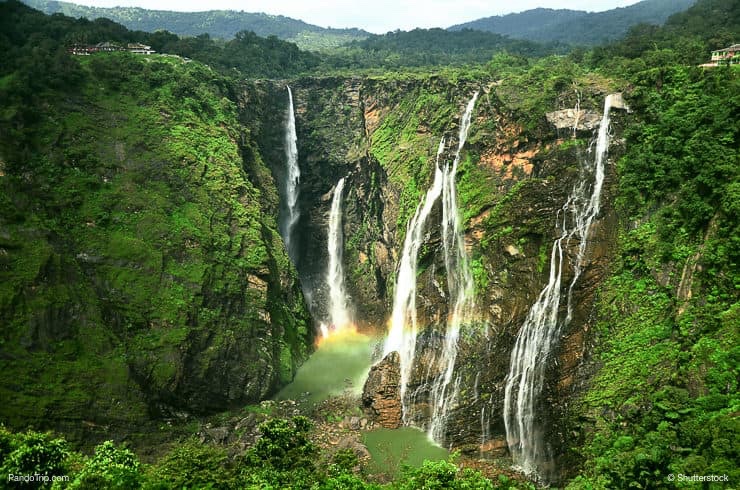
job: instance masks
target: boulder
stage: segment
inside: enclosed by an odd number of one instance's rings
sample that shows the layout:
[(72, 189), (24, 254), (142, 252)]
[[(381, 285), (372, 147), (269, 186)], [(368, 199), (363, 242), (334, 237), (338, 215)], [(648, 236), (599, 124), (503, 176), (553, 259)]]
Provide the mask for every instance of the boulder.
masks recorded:
[(402, 418), (402, 406), (400, 392), (400, 355), (394, 351), (389, 354), (382, 360), (371, 368), (363, 390), (362, 400), (365, 413), (368, 419), (385, 428), (397, 428), (401, 426)]

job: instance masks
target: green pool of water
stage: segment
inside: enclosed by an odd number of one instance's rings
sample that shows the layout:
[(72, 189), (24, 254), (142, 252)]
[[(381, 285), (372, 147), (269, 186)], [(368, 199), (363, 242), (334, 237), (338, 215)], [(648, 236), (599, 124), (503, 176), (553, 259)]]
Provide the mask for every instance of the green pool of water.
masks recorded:
[(299, 369), (293, 381), (276, 395), (277, 400), (293, 399), (305, 404), (314, 404), (331, 396), (340, 394), (346, 390), (351, 390), (357, 393), (361, 392), (366, 377), (371, 366), (371, 355), (377, 339), (360, 334), (352, 333), (338, 335), (323, 342), (311, 356)]
[(411, 427), (406, 427), (398, 429), (378, 429), (362, 433), (363, 442), (368, 449), (372, 458), (367, 470), (372, 474), (385, 474), (391, 477), (397, 477), (403, 464), (420, 468), (424, 460), (438, 461), (447, 459), (449, 455), (448, 451), (432, 442), (423, 431)]

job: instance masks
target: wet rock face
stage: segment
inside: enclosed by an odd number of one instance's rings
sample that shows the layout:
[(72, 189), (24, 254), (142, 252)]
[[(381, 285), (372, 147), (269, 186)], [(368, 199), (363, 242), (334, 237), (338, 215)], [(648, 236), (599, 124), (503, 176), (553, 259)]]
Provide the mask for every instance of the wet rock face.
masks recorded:
[(394, 429), (401, 426), (402, 418), (402, 407), (400, 393), (400, 358), (397, 352), (391, 352), (381, 361), (371, 368), (363, 390), (362, 399), (363, 407), (367, 417), (381, 427)]
[[(586, 157), (589, 141), (600, 120), (604, 94), (594, 93), (585, 98), (579, 108), (545, 113), (535, 134), (524, 125), (499, 96), (494, 85), (471, 80), (455, 83), (435, 77), (403, 80), (343, 79), (301, 79), (292, 86), (296, 108), (303, 217), (297, 228), (304, 240), (298, 268), (304, 290), (311, 289), (315, 316), (321, 317), (323, 277), (327, 262), (326, 229), (330, 192), (339, 178), (347, 176), (344, 221), (346, 280), (358, 321), (381, 331), (392, 310), (395, 274), (409, 219), (432, 181), (436, 149), (443, 135), (448, 147), (439, 164), (452, 161), (459, 121), (466, 97), (476, 90), (480, 93), (458, 175), (458, 206), (464, 219), (465, 245), (474, 268), (476, 298), (472, 324), (462, 327), (454, 376), (459, 376), (459, 396), (448, 415), (444, 444), (497, 457), (507, 453), (502, 408), (511, 352), (524, 319), (548, 280), (551, 244), (559, 236), (563, 205), (580, 177), (578, 159)], [(553, 448), (568, 447), (572, 442), (560, 422), (567, 414), (568, 401), (583, 384), (578, 382), (590, 339), (589, 319), (594, 295), (605, 275), (612, 248), (614, 219), (610, 199), (619, 140), (615, 136), (610, 153), (601, 214), (594, 223), (583, 274), (573, 290), (574, 318), (562, 332), (561, 343), (548, 360), (548, 389), (543, 391), (543, 427), (551, 427), (545, 435)], [(416, 345), (417, 359), (407, 390), (415, 394), (411, 423), (424, 427), (430, 414), (428, 380), (440, 374), (437, 357), (448, 314), (449, 296), (440, 228), (442, 209), (437, 203), (429, 217), (424, 246), (419, 250), (416, 305), (420, 333)], [(362, 401), (369, 418), (386, 427), (398, 427), (402, 422), (397, 354), (390, 355), (371, 370)], [(578, 242), (565, 246), (566, 262), (563, 284), (569, 285)], [(275, 151), (275, 166), (280, 167), (283, 156)], [(625, 104), (614, 98), (614, 108)], [(281, 149), (278, 136), (271, 140)]]

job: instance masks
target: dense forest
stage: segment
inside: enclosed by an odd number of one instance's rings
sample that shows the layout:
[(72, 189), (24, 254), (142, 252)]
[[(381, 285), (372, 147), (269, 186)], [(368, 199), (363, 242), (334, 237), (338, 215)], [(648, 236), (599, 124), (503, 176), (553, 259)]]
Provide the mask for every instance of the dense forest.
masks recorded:
[[(356, 172), (367, 182), (367, 216), (378, 207), (372, 197), (384, 187), (399, 186), (396, 220), (403, 230), (423, 192), (423, 163), (434, 156), (418, 149), (460, 109), (445, 98), (458, 87), (491, 87), (484, 97), (501, 118), (479, 116), (484, 127), (470, 137), (471, 155), (461, 161), (460, 194), (470, 230), (477, 212), (487, 212), (485, 238), (472, 262), (476, 289), (487, 290), (495, 280), (483, 258), (519, 232), (516, 247), (534, 250), (530, 275), (546, 270), (547, 248), (534, 239), (544, 226), (525, 204), (528, 193), (557, 184), (541, 169), (512, 185), (492, 179), (483, 163), (483, 141), (498, 131), (511, 147), (547, 140), (537, 167), (588, 147), (584, 133), (569, 140), (549, 126), (544, 114), (622, 91), (632, 111), (622, 133), (611, 185), (614, 227), (605, 278), (594, 295), (585, 379), (561, 418), (571, 445), (563, 450), (564, 488), (687, 488), (675, 475), (721, 475), (730, 482), (706, 484), (706, 488), (734, 488), (740, 480), (740, 431), (738, 386), (740, 305), (740, 72), (737, 65), (702, 68), (712, 52), (740, 40), (739, 0), (699, 0), (661, 25), (639, 24), (616, 41), (587, 48), (516, 40), (486, 31), (419, 29), (356, 40), (323, 54), (303, 50), (291, 42), (242, 30), (229, 40), (130, 30), (108, 19), (90, 20), (43, 14), (15, 0), (0, 3), (0, 226), (0, 469), (9, 475), (36, 475), (36, 481), (4, 480), (0, 486), (30, 488), (459, 488), (536, 488), (543, 483), (510, 471), (504, 458), (489, 463), (456, 451), (447, 461), (429, 461), (383, 474), (370, 470), (356, 449), (324, 440), (359, 413), (354, 401), (342, 397), (307, 411), (271, 398), (293, 378), (314, 347), (311, 311), (278, 233), (279, 190), (270, 164), (271, 152), (283, 154), (268, 125), (281, 125), (284, 81), (313, 94), (316, 122), (302, 115), (308, 136), (332, 142), (354, 138), (327, 107), (348, 114), (334, 87), (354, 96), (354, 84), (363, 76), (377, 103), (399, 101), (362, 149), (355, 141), (343, 141), (362, 164)], [(68, 46), (102, 42), (150, 44), (159, 54), (144, 57), (122, 51), (74, 57)], [(373, 225), (365, 221), (348, 240), (348, 257), (360, 257), (357, 249)], [(352, 276), (373, 275), (367, 268), (381, 253), (363, 253)], [(313, 190), (324, 203), (331, 184)], [(599, 38), (557, 39), (587, 45)], [(278, 79), (280, 91), (272, 94), (269, 79)], [(511, 216), (526, 211), (526, 221), (514, 222)], [(565, 163), (562, 176), (577, 173)], [(336, 177), (329, 165), (319, 171)]]
[(318, 49), (336, 46), (350, 41), (366, 37), (370, 34), (359, 29), (338, 29), (324, 28), (288, 17), (238, 11), (214, 10), (202, 12), (182, 12), (147, 10), (135, 7), (115, 7), (111, 8), (91, 7), (53, 0), (28, 0), (23, 3), (49, 14), (59, 13), (70, 17), (91, 19), (107, 18), (123, 25), (130, 29), (151, 32), (166, 30), (182, 36), (194, 37), (205, 33), (216, 39), (228, 40), (234, 38), (239, 31), (250, 31), (262, 37), (275, 36), (283, 40), (289, 40), (306, 49)]

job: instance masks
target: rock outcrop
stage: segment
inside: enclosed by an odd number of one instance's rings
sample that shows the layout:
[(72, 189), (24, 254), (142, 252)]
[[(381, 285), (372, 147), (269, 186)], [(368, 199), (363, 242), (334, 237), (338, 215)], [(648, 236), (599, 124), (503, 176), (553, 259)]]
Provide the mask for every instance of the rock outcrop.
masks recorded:
[(568, 129), (582, 131), (590, 131), (596, 128), (599, 124), (601, 117), (597, 112), (577, 109), (565, 109), (557, 111), (549, 112), (546, 115), (547, 121), (552, 124), (558, 129)]
[(372, 367), (363, 389), (362, 400), (364, 411), (369, 420), (382, 427), (394, 429), (400, 427), (402, 422), (402, 409), (400, 393), (400, 358), (397, 352), (391, 352), (381, 361)]

